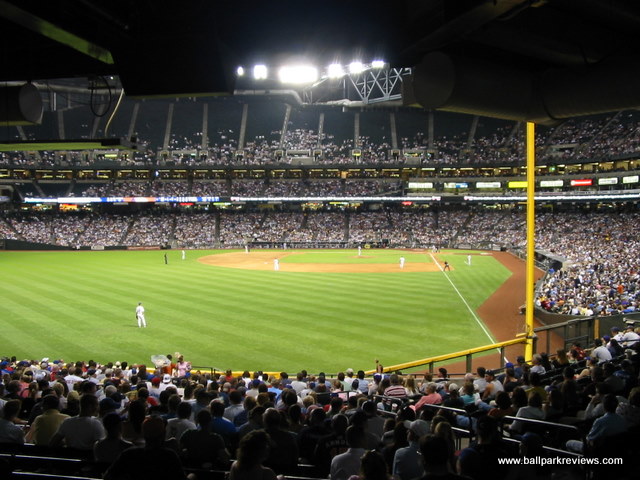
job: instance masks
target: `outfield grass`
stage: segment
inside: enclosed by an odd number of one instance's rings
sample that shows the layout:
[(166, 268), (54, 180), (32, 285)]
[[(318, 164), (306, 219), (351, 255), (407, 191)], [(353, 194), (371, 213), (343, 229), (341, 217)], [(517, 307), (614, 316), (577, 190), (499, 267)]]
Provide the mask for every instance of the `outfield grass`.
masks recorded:
[[(196, 258), (229, 251), (188, 251), (186, 261), (180, 260), (180, 251), (168, 251), (169, 265), (164, 264), (162, 251), (126, 251), (90, 252), (0, 252), (0, 316), (3, 326), (1, 354), (27, 358), (47, 357), (74, 360), (149, 362), (150, 355), (180, 352), (195, 365), (221, 368), (295, 372), (301, 370), (335, 372), (349, 367), (371, 369), (376, 357), (386, 366), (491, 343), (471, 312), (475, 310), (511, 273), (491, 256), (473, 256), (473, 266), (466, 266), (463, 252), (440, 252), (439, 259), (448, 260), (454, 269), (448, 276), (459, 295), (442, 272), (364, 273), (304, 273), (242, 270), (201, 264)], [(283, 262), (296, 261), (317, 262), (333, 257), (330, 263), (372, 261), (376, 258), (356, 258), (357, 250), (310, 252), (283, 258)], [(363, 255), (378, 256), (378, 263), (397, 262), (401, 254), (409, 262), (418, 261), (410, 251), (363, 251)], [(137, 329), (135, 310), (138, 300), (145, 304), (148, 329)], [(431, 261), (428, 255), (418, 255), (422, 261)]]

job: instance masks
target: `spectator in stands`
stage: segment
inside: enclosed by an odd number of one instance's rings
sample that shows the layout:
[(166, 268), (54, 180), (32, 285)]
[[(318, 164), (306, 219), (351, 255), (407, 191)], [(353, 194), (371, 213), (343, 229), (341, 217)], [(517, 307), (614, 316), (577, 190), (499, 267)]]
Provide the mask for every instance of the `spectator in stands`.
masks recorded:
[(53, 436), (57, 431), (63, 421), (70, 416), (60, 413), (59, 408), (60, 401), (57, 395), (51, 394), (45, 396), (42, 401), (43, 413), (35, 418), (29, 431), (26, 436), (26, 441), (32, 442), (37, 445), (49, 445)]
[(365, 452), (364, 446), (365, 440), (365, 430), (353, 425), (347, 428), (346, 435), (347, 443), (349, 447), (346, 452), (335, 456), (331, 461), (330, 476), (331, 480), (348, 480), (350, 476), (357, 475), (360, 469), (361, 459)]
[(420, 398), (413, 408), (417, 413), (422, 409), (424, 405), (440, 405), (442, 402), (442, 396), (437, 393), (437, 383), (432, 383), (426, 387), (426, 394)]
[(94, 458), (96, 462), (109, 465), (114, 462), (121, 452), (133, 446), (132, 443), (122, 439), (122, 418), (116, 413), (108, 413), (102, 420), (106, 434), (105, 438), (96, 442), (93, 448)]
[[(489, 416), (485, 416), (478, 419), (477, 426), (477, 441), (461, 451), (458, 458), (457, 469), (458, 474), (464, 475), (472, 478), (475, 480), (496, 480), (504, 478), (507, 472), (507, 468), (498, 463), (498, 458), (504, 458), (506, 454), (499, 441), (498, 422), (493, 418)], [(442, 455), (441, 462), (446, 462), (448, 457)]]
[[(538, 479), (542, 480), (552, 478), (552, 469), (550, 465), (539, 465), (532, 460), (529, 464), (510, 465), (507, 478), (512, 479), (528, 479), (533, 480)], [(542, 439), (539, 435), (530, 432), (523, 435), (520, 444), (519, 449), (520, 457), (532, 459), (546, 457)]]
[(419, 419), (412, 422), (404, 422), (407, 429), (407, 436), (408, 446), (397, 450), (394, 457), (392, 472), (393, 475), (401, 480), (411, 480), (424, 474), (424, 470), (420, 458), (420, 438), (430, 432), (429, 424), (425, 421)]
[[(248, 415), (248, 421), (239, 427), (237, 428), (239, 439), (240, 439), (251, 431), (261, 429), (263, 428), (263, 423), (262, 418), (264, 413), (266, 409), (264, 407), (256, 405), (250, 411)], [(246, 398), (252, 398), (251, 396)]]
[[(542, 409), (542, 399), (539, 393), (536, 392), (529, 396), (528, 405), (520, 408), (516, 413), (516, 417), (539, 420), (544, 420), (545, 415)], [(516, 434), (520, 434), (525, 432), (527, 427), (525, 423), (515, 420), (511, 425), (509, 429), (512, 432)]]
[(205, 468), (209, 466), (218, 467), (224, 467), (226, 462), (229, 460), (229, 455), (225, 447), (224, 441), (221, 436), (210, 431), (209, 427), (211, 423), (211, 415), (207, 408), (199, 411), (196, 417), (197, 429), (188, 430), (183, 433), (179, 440), (181, 453), (186, 462), (190, 465)]
[(194, 430), (198, 427), (190, 420), (192, 412), (192, 408), (190, 404), (186, 402), (180, 402), (177, 408), (177, 417), (169, 419), (166, 424), (166, 439), (173, 438), (180, 440), (181, 436), (188, 430)]
[(123, 422), (123, 438), (137, 446), (144, 446), (144, 438), (142, 430), (142, 425), (146, 417), (146, 413), (147, 411), (145, 403), (139, 400), (131, 401), (128, 406), (126, 419)]
[(483, 394), (487, 383), (485, 375), (486, 373), (486, 367), (478, 366), (476, 372), (477, 378), (473, 382), (474, 387), (476, 392), (477, 392), (481, 395)]
[(64, 445), (69, 448), (80, 450), (92, 451), (95, 442), (105, 437), (105, 431), (101, 421), (96, 417), (99, 406), (97, 396), (86, 394), (80, 398), (80, 412), (78, 416), (65, 419), (61, 424), (57, 432), (53, 435), (50, 445), (54, 447), (59, 447)]
[(0, 418), (0, 443), (19, 444), (24, 444), (25, 437), (23, 428), (15, 423), (21, 408), (21, 400), (13, 399), (6, 402), (2, 411), (2, 418)]
[(602, 341), (599, 337), (594, 340), (594, 347), (590, 354), (591, 358), (595, 359), (596, 363), (600, 364), (611, 361), (612, 357), (608, 349), (604, 346)]
[(254, 480), (258, 479), (265, 480), (276, 480), (276, 475), (270, 468), (263, 466), (263, 462), (268, 458), (270, 449), (270, 439), (268, 434), (262, 430), (257, 430), (250, 433), (243, 437), (240, 443), (237, 455), (237, 460), (232, 464), (229, 476), (229, 480)]
[(627, 326), (621, 340), (621, 343), (624, 348), (635, 348), (640, 342), (640, 335), (634, 329), (634, 325), (627, 325)]
[(163, 420), (158, 417), (149, 417), (144, 421), (142, 429), (145, 442), (145, 447), (133, 447), (123, 451), (115, 461), (107, 470), (104, 475), (104, 480), (123, 480), (131, 478), (169, 478), (173, 480), (186, 480), (193, 477), (187, 477), (183, 471), (181, 462), (179, 457), (173, 449), (165, 447), (164, 441), (165, 437), (165, 428)]
[(428, 434), (423, 436), (420, 440), (421, 465), (424, 471), (424, 475), (415, 480), (446, 480), (469, 479), (466, 477), (451, 473), (448, 460), (453, 454), (445, 439), (439, 436), (432, 434)]
[[(605, 395), (602, 401), (604, 411), (604, 415), (596, 419), (586, 437), (587, 442), (589, 446), (593, 446), (598, 442), (604, 439), (627, 431), (628, 427), (625, 419), (616, 412), (618, 401), (615, 395), (610, 393)], [(567, 449), (571, 451), (582, 453), (584, 449), (584, 443), (578, 440), (569, 440), (566, 445)]]
[(389, 480), (390, 478), (386, 471), (386, 467), (384, 458), (381, 453), (375, 450), (369, 450), (362, 456), (361, 460), (360, 475), (351, 476), (349, 480)]
[(329, 473), (332, 459), (337, 455), (344, 453), (349, 449), (346, 437), (346, 431), (348, 427), (348, 418), (343, 414), (335, 415), (331, 420), (331, 433), (325, 435), (318, 439), (316, 446), (314, 455), (315, 459), (315, 463), (322, 475), (326, 477)]
[(220, 435), (224, 440), (226, 447), (231, 451), (235, 451), (238, 444), (237, 432), (235, 427), (232, 422), (224, 418), (225, 405), (220, 399), (215, 399), (211, 401), (209, 408), (212, 416), (211, 431)]
[(390, 384), (391, 385), (384, 390), (384, 396), (401, 398), (406, 396), (406, 392), (405, 389), (401, 383), (400, 377), (396, 374), (392, 374), (389, 378)]
[(308, 425), (301, 430), (297, 439), (302, 460), (312, 463), (316, 463), (315, 456), (315, 451), (317, 443), (319, 439), (330, 433), (327, 429), (325, 424), (326, 414), (323, 409), (316, 406), (314, 406), (309, 415)]
[(274, 408), (268, 408), (263, 415), (264, 430), (268, 433), (271, 441), (271, 448), (265, 464), (271, 467), (278, 472), (283, 471), (293, 472), (297, 466), (298, 458), (298, 447), (295, 434), (285, 430), (281, 427), (282, 419), (280, 412)]
[(362, 403), (362, 410), (368, 416), (367, 423), (367, 430), (377, 436), (380, 441), (383, 434), (385, 421), (382, 417), (378, 415), (378, 410), (375, 402), (369, 400)]
[(531, 361), (532, 365), (530, 369), (530, 373), (535, 373), (539, 375), (544, 375), (546, 371), (546, 369), (543, 364), (543, 359), (541, 355), (539, 354), (534, 354)]

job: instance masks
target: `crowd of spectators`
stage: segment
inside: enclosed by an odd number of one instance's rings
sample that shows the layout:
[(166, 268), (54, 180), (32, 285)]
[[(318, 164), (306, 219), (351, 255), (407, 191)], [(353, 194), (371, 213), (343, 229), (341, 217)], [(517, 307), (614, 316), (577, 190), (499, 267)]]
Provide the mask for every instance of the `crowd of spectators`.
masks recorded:
[[(168, 164), (180, 166), (219, 165), (263, 165), (290, 164), (297, 159), (297, 155), (287, 155), (286, 151), (308, 152), (317, 165), (342, 164), (382, 165), (404, 163), (404, 158), (390, 154), (392, 146), (387, 137), (375, 138), (365, 135), (338, 140), (331, 132), (322, 132), (289, 123), (284, 131), (266, 132), (247, 139), (240, 149), (238, 139), (238, 128), (230, 125), (218, 125), (208, 140), (205, 150), (202, 144), (202, 132), (185, 133), (178, 131), (171, 132), (169, 150), (164, 150), (164, 145), (154, 145), (143, 138), (137, 139), (141, 149), (122, 162), (128, 164)], [(572, 159), (603, 159), (639, 151), (640, 139), (636, 133), (640, 127), (640, 120), (636, 111), (624, 111), (613, 114), (567, 120), (555, 128), (539, 128), (536, 140), (539, 160), (543, 162), (562, 162)], [(397, 139), (398, 147), (404, 149), (419, 149), (425, 151), (421, 162), (427, 165), (486, 165), (511, 164), (521, 162), (523, 157), (523, 129), (505, 125), (495, 126), (493, 130), (471, 135), (463, 121), (456, 132), (454, 128), (436, 129), (439, 133), (429, 142), (421, 131)], [(89, 165), (88, 155), (67, 154), (63, 157), (52, 152), (40, 152), (36, 155), (19, 152), (2, 152), (0, 156), (0, 165), (21, 166)], [(360, 130), (377, 129), (377, 124), (367, 125), (367, 115), (362, 115)], [(173, 130), (180, 130), (180, 117), (172, 119)], [(167, 127), (159, 117), (157, 131), (164, 131)], [(190, 117), (184, 123), (190, 127), (192, 122)], [(318, 148), (321, 155), (313, 155)]]
[(393, 228), (387, 215), (386, 211), (376, 211), (374, 212), (366, 212), (354, 213), (349, 216), (349, 239), (353, 242), (361, 244), (370, 243), (379, 243), (388, 238)]
[[(631, 329), (619, 338), (624, 349), (607, 355), (615, 338), (604, 334), (585, 350), (575, 343), (568, 352), (560, 348), (555, 355), (535, 354), (530, 363), (520, 356), (497, 371), (478, 366), (474, 372), (451, 374), (442, 366), (437, 373), (406, 374), (385, 372), (378, 364), (374, 376), (349, 368), (334, 375), (301, 370), (294, 375), (256, 372), (217, 372), (196, 370), (181, 354), (162, 356), (151, 366), (121, 362), (26, 360), (4, 357), (0, 361), (0, 444), (4, 448), (32, 442), (44, 452), (69, 452), (69, 456), (84, 458), (108, 480), (139, 470), (149, 474), (157, 469), (139, 459), (162, 455), (161, 473), (171, 472), (171, 478), (198, 478), (198, 473), (212, 469), (229, 471), (229, 478), (276, 478), (274, 473), (340, 480), (373, 478), (363, 474), (377, 468), (378, 479), (467, 478), (475, 480), (514, 478), (554, 478), (551, 474), (584, 475), (585, 471), (540, 465), (530, 468), (498, 462), (505, 457), (545, 458), (551, 455), (622, 458), (625, 466), (615, 473), (633, 471), (632, 457), (640, 427), (640, 336)], [(450, 476), (455, 472), (466, 477)]]
[[(343, 196), (355, 196), (402, 195), (402, 183), (394, 180), (375, 179), (271, 179), (267, 181), (259, 179), (212, 180), (174, 181), (157, 179), (152, 181), (130, 181), (124, 180), (96, 182), (79, 182), (75, 184), (70, 195), (84, 197), (166, 196), (216, 196), (221, 197), (230, 195), (255, 197), (260, 196), (268, 197)], [(63, 183), (63, 190), (69, 188), (71, 184)]]
[(264, 218), (264, 214), (260, 213), (251, 213), (245, 214), (238, 212), (232, 213), (221, 213), (220, 220), (219, 238), (221, 246), (243, 246), (253, 241), (259, 234), (260, 226)]
[(174, 231), (176, 215), (163, 213), (159, 214), (135, 216), (129, 226), (126, 235), (123, 240), (123, 245), (134, 246), (158, 245), (163, 246), (169, 244)]
[(579, 315), (600, 314), (605, 315), (634, 312), (638, 310), (640, 297), (640, 265), (635, 254), (640, 246), (638, 224), (640, 215), (636, 213), (576, 215), (566, 214), (545, 215), (540, 219), (541, 233), (538, 245), (542, 249), (569, 259), (561, 270), (548, 271), (538, 301), (541, 307), (553, 312)]

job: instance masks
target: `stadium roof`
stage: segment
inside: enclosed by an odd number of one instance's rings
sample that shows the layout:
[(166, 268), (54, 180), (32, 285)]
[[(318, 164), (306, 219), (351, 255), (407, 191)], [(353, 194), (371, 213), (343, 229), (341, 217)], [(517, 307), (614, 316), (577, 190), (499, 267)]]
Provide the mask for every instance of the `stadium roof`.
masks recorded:
[(406, 104), (415, 102), (430, 108), (525, 120), (546, 121), (640, 105), (640, 92), (634, 87), (640, 65), (640, 2), (615, 0), (393, 0), (329, 0), (315, 3), (286, 0), (268, 2), (261, 0), (212, 1), (122, 0), (99, 2), (87, 0), (0, 0), (0, 81), (29, 81), (100, 75), (118, 75), (128, 96), (185, 95), (233, 92), (236, 66), (265, 62), (274, 64), (304, 57), (324, 66), (335, 61), (346, 63), (359, 58), (367, 62), (381, 57), (395, 67), (416, 67), (413, 82), (407, 87)]

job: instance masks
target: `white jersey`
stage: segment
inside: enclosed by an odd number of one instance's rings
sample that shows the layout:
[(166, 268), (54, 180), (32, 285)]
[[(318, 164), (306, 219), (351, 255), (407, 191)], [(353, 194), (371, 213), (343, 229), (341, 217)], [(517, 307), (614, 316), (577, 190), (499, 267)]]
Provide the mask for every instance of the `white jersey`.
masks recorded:
[(144, 308), (142, 305), (138, 305), (136, 308), (136, 315), (139, 316), (144, 316), (145, 309)]

